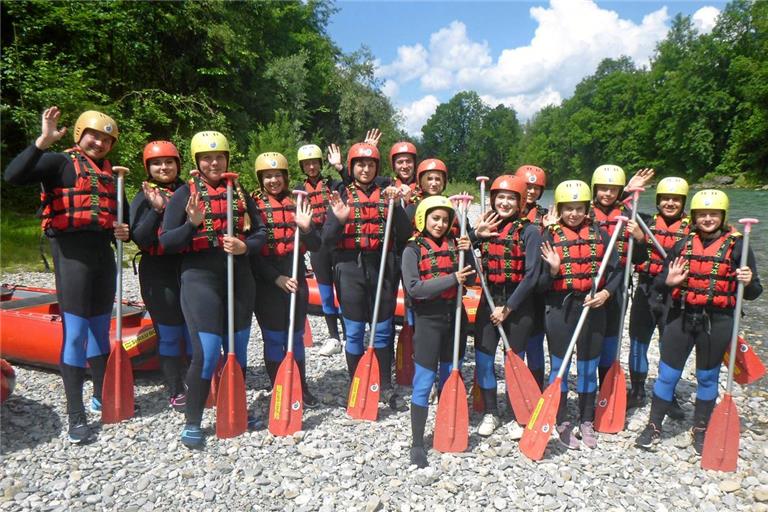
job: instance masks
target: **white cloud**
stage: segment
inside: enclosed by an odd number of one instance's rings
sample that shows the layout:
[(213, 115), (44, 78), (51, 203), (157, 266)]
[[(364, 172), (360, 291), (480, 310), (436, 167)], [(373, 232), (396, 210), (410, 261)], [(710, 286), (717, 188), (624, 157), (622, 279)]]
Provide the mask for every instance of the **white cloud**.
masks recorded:
[(421, 132), (422, 127), (435, 111), (440, 102), (434, 95), (428, 95), (401, 108), (400, 109), (404, 119), (404, 129), (410, 134), (418, 136)]
[(469, 38), (464, 23), (457, 21), (452, 21), (449, 26), (441, 29), (430, 36), (430, 48), (429, 61), (431, 66), (451, 70), (460, 70), (468, 65), (483, 66), (491, 64), (492, 60), (489, 54), (487, 42), (479, 43), (472, 42)]
[(398, 83), (393, 80), (386, 80), (381, 88), (382, 93), (386, 96), (391, 99), (396, 97), (399, 91), (399, 87)]
[(709, 6), (705, 6), (696, 11), (692, 16), (693, 25), (697, 28), (698, 31), (704, 34), (711, 32), (715, 25), (720, 12), (720, 10), (715, 7)]
[(528, 119), (544, 107), (551, 105), (559, 105), (563, 99), (559, 92), (547, 86), (545, 89), (527, 94), (522, 94), (506, 97), (499, 97), (483, 94), (480, 96), (483, 101), (492, 108), (500, 104), (514, 108), (517, 113), (519, 119)]
[(426, 49), (420, 44), (412, 46), (400, 46), (397, 50), (397, 59), (388, 65), (377, 66), (377, 74), (382, 77), (395, 79), (401, 82), (406, 82), (417, 78), (427, 71), (429, 66), (427, 62), (428, 54)]

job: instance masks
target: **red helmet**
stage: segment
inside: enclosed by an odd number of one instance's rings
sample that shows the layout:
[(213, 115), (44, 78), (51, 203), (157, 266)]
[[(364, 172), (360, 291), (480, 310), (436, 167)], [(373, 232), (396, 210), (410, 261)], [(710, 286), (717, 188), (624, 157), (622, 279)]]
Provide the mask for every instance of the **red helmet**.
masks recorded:
[(544, 170), (536, 166), (526, 164), (519, 167), (515, 172), (515, 176), (519, 177), (525, 181), (525, 183), (538, 185), (542, 187), (546, 187), (546, 174)]
[(348, 152), (347, 161), (347, 168), (351, 177), (352, 175), (352, 164), (354, 159), (361, 158), (371, 158), (375, 160), (377, 164), (377, 175), (380, 168), (380, 154), (376, 146), (366, 143), (357, 143), (352, 145)]
[(391, 148), (389, 154), (389, 161), (394, 171), (394, 159), (396, 155), (403, 154), (409, 154), (413, 156), (414, 162), (416, 161), (417, 154), (417, 150), (414, 144), (410, 142), (406, 141), (401, 141), (395, 143)]
[(445, 176), (445, 180), (447, 183), (448, 172), (447, 168), (445, 164), (442, 160), (434, 158), (430, 158), (422, 161), (418, 166), (416, 174), (417, 179), (417, 183), (421, 183), (420, 182), (422, 175), (428, 172), (432, 171), (436, 171), (443, 172)]
[(494, 180), (490, 189), (492, 196), (494, 192), (503, 191), (510, 191), (518, 194), (520, 202), (525, 199), (527, 190), (527, 185), (520, 177), (511, 175), (501, 175)]
[(149, 159), (164, 157), (171, 157), (176, 159), (179, 173), (181, 172), (180, 165), (180, 155), (175, 145), (171, 142), (163, 140), (149, 142), (144, 148), (143, 153), (143, 161), (146, 172), (149, 174), (148, 163)]

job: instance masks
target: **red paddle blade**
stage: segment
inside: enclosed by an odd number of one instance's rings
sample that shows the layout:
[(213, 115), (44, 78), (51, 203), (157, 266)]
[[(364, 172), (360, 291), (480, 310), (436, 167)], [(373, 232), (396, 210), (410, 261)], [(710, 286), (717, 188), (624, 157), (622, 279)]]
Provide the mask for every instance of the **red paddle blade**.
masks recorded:
[(218, 438), (229, 438), (238, 436), (247, 430), (247, 410), (245, 384), (242, 370), (233, 352), (227, 355), (226, 363), (223, 369), (216, 404), (216, 434)]
[(454, 369), (444, 385), (440, 397), (436, 414), (433, 444), (434, 449), (444, 453), (449, 452), (463, 452), (468, 448), (469, 428), (469, 415), (466, 389), (458, 369)]
[(269, 431), (276, 436), (282, 436), (291, 435), (302, 428), (303, 398), (299, 371), (292, 352), (288, 352), (280, 365), (276, 376), (271, 398), (269, 418)]
[(727, 472), (735, 472), (737, 467), (739, 447), (740, 425), (738, 412), (730, 394), (725, 394), (722, 400), (715, 408), (710, 419), (706, 433), (703, 447), (701, 463), (702, 468), (712, 470)]
[(615, 360), (607, 373), (599, 393), (595, 415), (594, 426), (597, 431), (603, 433), (617, 433), (623, 430), (625, 425), (627, 397), (626, 388), (626, 380), (624, 372), (619, 362)]
[(556, 417), (560, 399), (561, 378), (556, 378), (544, 391), (537, 404), (524, 431), (523, 436), (519, 443), (520, 451), (531, 460), (540, 460), (556, 427)]
[(305, 321), (303, 339), (304, 347), (313, 347), (313, 336), (308, 318), (309, 317), (305, 317)]
[(359, 361), (349, 391), (347, 413), (351, 418), (372, 421), (376, 421), (378, 414), (378, 403), (380, 392), (380, 381), (379, 364), (373, 348), (372, 347), (367, 349)]
[(522, 424), (527, 424), (536, 406), (538, 400), (541, 395), (539, 387), (530, 371), (523, 361), (512, 349), (506, 351), (505, 364), (505, 380), (508, 398), (512, 407), (517, 421)]
[(104, 378), (102, 396), (102, 412), (101, 419), (103, 424), (113, 424), (134, 417), (134, 385), (133, 374), (130, 359), (120, 341), (112, 343), (112, 349), (108, 359)]
[(414, 372), (413, 351), (413, 328), (407, 324), (402, 328), (398, 337), (396, 356), (396, 383), (400, 385), (407, 386), (412, 385)]
[(220, 357), (218, 362), (217, 367), (212, 377), (208, 396), (206, 401), (205, 408), (211, 408), (216, 406), (216, 404), (221, 376), (223, 370), (225, 359), (224, 357)]
[(477, 376), (477, 369), (475, 368), (472, 386), (470, 392), (472, 399), (472, 407), (474, 412), (482, 413), (485, 409), (484, 402), (481, 389), (478, 383)]

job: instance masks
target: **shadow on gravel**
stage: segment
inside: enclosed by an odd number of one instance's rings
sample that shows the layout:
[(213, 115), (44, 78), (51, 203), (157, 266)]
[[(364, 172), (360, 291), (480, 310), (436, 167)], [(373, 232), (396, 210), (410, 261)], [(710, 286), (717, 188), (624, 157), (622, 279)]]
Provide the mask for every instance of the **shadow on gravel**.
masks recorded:
[(30, 400), (20, 395), (12, 395), (0, 410), (0, 455), (3, 455), (30, 448), (46, 443), (59, 436), (63, 428), (61, 419), (51, 406), (36, 401)]

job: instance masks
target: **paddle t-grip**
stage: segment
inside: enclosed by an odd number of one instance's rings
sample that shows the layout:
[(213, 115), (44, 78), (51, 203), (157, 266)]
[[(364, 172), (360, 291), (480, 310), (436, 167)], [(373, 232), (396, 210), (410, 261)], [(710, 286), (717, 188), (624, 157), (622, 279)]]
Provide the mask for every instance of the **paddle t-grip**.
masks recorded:
[(753, 224), (758, 224), (759, 220), (755, 218), (743, 218), (738, 220), (739, 223), (744, 225), (744, 230), (745, 234), (750, 232)]
[(113, 166), (112, 169), (113, 171), (118, 173), (121, 176), (129, 173), (129, 168), (122, 166)]
[(227, 172), (222, 175), (223, 179), (232, 181), (237, 180), (239, 176), (238, 173), (231, 172)]

